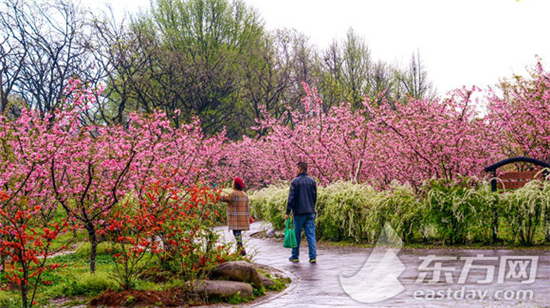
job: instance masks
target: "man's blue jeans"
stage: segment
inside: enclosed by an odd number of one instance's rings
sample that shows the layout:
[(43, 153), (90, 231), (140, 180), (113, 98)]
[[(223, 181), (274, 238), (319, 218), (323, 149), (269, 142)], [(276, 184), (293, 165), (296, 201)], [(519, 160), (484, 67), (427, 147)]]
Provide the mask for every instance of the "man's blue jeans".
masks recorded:
[(297, 243), (297, 247), (292, 249), (292, 259), (299, 259), (299, 251), (301, 240), (301, 233), (302, 229), (304, 229), (308, 244), (309, 254), (309, 259), (316, 259), (316, 250), (315, 227), (315, 214), (307, 214), (303, 215), (294, 215), (294, 225)]

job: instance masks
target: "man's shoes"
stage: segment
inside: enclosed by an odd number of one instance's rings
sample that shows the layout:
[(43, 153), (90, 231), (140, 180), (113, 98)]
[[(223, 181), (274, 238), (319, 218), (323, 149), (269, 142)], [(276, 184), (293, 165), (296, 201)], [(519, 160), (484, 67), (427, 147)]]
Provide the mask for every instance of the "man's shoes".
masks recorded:
[(297, 263), (300, 261), (298, 260), (300, 259), (291, 257), (290, 256), (289, 261), (293, 263)]
[(316, 259), (310, 259), (309, 261), (311, 264), (315, 264), (316, 263)]

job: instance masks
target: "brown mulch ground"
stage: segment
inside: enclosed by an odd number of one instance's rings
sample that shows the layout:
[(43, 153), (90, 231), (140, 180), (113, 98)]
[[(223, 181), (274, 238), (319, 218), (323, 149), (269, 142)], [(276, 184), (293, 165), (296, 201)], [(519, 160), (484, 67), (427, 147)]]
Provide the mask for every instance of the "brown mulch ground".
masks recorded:
[(172, 291), (158, 291), (136, 290), (128, 290), (124, 291), (107, 291), (96, 297), (90, 301), (90, 307), (105, 306), (114, 307), (133, 306), (161, 306), (172, 307), (185, 305), (186, 299), (180, 292), (174, 290)]

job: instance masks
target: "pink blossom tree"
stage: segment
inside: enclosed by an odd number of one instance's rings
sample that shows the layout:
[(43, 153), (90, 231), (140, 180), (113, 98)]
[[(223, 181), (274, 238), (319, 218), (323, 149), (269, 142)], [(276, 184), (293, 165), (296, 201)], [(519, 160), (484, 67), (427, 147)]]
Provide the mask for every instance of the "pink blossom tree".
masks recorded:
[(14, 270), (5, 272), (5, 277), (21, 291), (22, 303), (24, 307), (32, 307), (35, 303), (37, 289), (42, 283), (49, 283), (41, 278), (44, 272), (55, 269), (58, 265), (46, 265), (47, 260), (53, 253), (51, 244), (65, 228), (64, 221), (53, 221), (57, 208), (57, 204), (51, 192), (51, 183), (48, 176), (48, 163), (55, 155), (66, 140), (61, 136), (56, 135), (60, 124), (53, 119), (57, 116), (61, 118), (66, 114), (62, 112), (43, 116), (36, 111), (24, 109), (18, 119), (10, 120), (0, 115), (0, 254), (1, 259), (9, 258), (18, 267)]
[(492, 122), (492, 127), (500, 133), (500, 139), (501, 149), (506, 157), (526, 156), (545, 161), (550, 161), (550, 121), (548, 117), (550, 113), (550, 73), (544, 71), (541, 63), (539, 61), (534, 69), (530, 71), (530, 77), (515, 76), (514, 80), (503, 82), (504, 97), (499, 97), (491, 90), (488, 96), (488, 119)]
[(267, 115), (258, 124), (259, 129), (267, 130), (269, 134), (255, 138), (245, 138), (240, 142), (230, 145), (229, 164), (235, 173), (240, 173), (255, 185), (262, 185), (284, 180), (290, 180), (294, 175), (296, 162), (303, 160), (311, 165), (311, 174), (319, 179), (321, 185), (340, 180), (350, 180), (373, 183), (384, 186), (395, 180), (416, 185), (431, 177), (452, 179), (459, 175), (476, 175), (499, 155), (499, 144), (486, 141), (494, 139), (497, 134), (488, 121), (476, 113), (476, 102), (471, 101), (470, 94), (478, 89), (456, 91), (452, 97), (444, 100), (409, 100), (406, 104), (398, 105), (389, 104), (381, 95), (374, 103), (366, 99), (362, 108), (352, 109), (350, 105), (345, 103), (326, 111), (322, 109), (322, 102), (315, 90), (304, 85), (307, 95), (303, 100), (303, 111), (288, 110), (288, 118), (276, 119)]
[(140, 198), (149, 185), (168, 176), (177, 186), (192, 185), (205, 173), (210, 171), (208, 166), (217, 165), (224, 137), (223, 133), (211, 138), (205, 137), (197, 120), (174, 130), (164, 112), (156, 111), (149, 115), (134, 113), (129, 115), (127, 125), (83, 125), (78, 121), (79, 115), (78, 111), (93, 106), (94, 98), (90, 90), (72, 85), (68, 88), (71, 93), (71, 104), (79, 107), (67, 115), (73, 125), (66, 125), (57, 131), (58, 135), (67, 140), (50, 161), (50, 173), (53, 190), (56, 199), (66, 211), (71, 220), (78, 221), (87, 232), (91, 244), (90, 267), (91, 272), (95, 272), (95, 259), (97, 246), (108, 222), (111, 209), (126, 196)]
[[(378, 107), (373, 107), (366, 103), (366, 107), (371, 110), (373, 118), (368, 124), (372, 130), (377, 131), (375, 142), (379, 153), (384, 153), (384, 157), (378, 157), (377, 162), (385, 159), (393, 165), (386, 170), (380, 170), (376, 173), (379, 177), (395, 179), (417, 185), (427, 179), (434, 178), (453, 179), (460, 175), (465, 176), (481, 175), (483, 169), (500, 156), (499, 143), (492, 141), (498, 138), (498, 134), (486, 119), (482, 118), (476, 111), (476, 107), (480, 105), (471, 99), (472, 93), (479, 90), (474, 87), (470, 90), (456, 90), (450, 98), (435, 101), (411, 99), (406, 104), (398, 105), (393, 108), (384, 102)], [(387, 172), (391, 176), (384, 176)]]

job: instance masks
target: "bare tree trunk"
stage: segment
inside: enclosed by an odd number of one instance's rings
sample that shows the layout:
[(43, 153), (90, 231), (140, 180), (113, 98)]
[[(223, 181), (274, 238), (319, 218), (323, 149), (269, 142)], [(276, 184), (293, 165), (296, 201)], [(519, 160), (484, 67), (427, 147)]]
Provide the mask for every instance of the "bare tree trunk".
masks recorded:
[(95, 228), (92, 222), (88, 222), (86, 225), (86, 228), (88, 232), (90, 244), (91, 244), (90, 259), (90, 271), (91, 273), (95, 273), (96, 267), (95, 260), (96, 258), (98, 241), (95, 230)]
[(73, 230), (73, 238), (76, 239), (78, 238), (77, 230), (77, 226), (78, 226), (75, 222), (71, 221), (70, 224)]
[(23, 308), (28, 308), (29, 306), (28, 307), (27, 290), (27, 286), (23, 284), (21, 286), (22, 304)]
[[(28, 284), (26, 283), (22, 283), (20, 284), (22, 300), (23, 308), (26, 308), (30, 307), (28, 299)], [(22, 277), (24, 281), (28, 281), (29, 275), (29, 269), (26, 264), (22, 261), (22, 267), (23, 277)], [(23, 253), (19, 252), (19, 256), (23, 261)]]
[(4, 92), (3, 83), (3, 73), (4, 69), (0, 70), (0, 114), (4, 114), (7, 107), (7, 102), (8, 104), (7, 98)]

